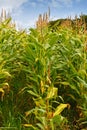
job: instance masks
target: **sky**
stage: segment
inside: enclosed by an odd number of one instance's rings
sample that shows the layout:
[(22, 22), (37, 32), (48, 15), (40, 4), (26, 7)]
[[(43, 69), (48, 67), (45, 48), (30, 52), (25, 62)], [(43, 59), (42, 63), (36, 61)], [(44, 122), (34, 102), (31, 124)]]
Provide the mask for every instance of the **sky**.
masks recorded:
[(71, 16), (72, 18), (76, 15), (80, 16), (78, 15), (82, 14), (80, 13), (87, 14), (87, 0), (0, 0), (0, 13), (2, 9), (2, 8), (6, 9), (8, 12), (9, 10), (12, 17), (13, 21), (15, 21), (20, 27), (25, 28), (35, 27), (35, 24), (38, 18), (39, 14), (43, 14), (48, 11), (48, 8), (50, 8), (50, 20), (55, 20), (61, 18), (68, 18), (66, 17)]

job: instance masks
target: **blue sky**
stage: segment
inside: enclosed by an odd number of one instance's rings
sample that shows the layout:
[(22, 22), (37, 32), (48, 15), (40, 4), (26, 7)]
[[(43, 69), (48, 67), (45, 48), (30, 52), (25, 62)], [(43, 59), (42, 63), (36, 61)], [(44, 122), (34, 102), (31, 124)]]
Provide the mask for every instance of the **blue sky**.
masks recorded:
[(36, 26), (35, 25), (35, 23), (40, 13), (41, 14), (42, 14), (48, 11), (48, 7), (50, 7), (51, 14), (50, 19), (51, 20), (57, 19), (60, 18), (65, 18), (69, 16), (71, 16), (73, 18), (77, 13), (78, 17), (81, 13), (82, 12), (83, 14), (87, 14), (87, 0), (0, 0), (0, 12), (2, 8), (4, 8), (8, 11), (9, 10), (14, 21), (17, 21), (15, 22), (21, 26), (19, 27), (27, 28)]

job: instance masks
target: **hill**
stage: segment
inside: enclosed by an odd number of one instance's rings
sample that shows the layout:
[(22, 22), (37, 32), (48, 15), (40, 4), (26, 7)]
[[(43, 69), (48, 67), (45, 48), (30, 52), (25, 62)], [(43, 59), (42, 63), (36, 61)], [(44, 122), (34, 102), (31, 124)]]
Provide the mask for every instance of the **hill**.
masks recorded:
[(52, 21), (49, 22), (49, 27), (51, 27), (53, 31), (54, 30), (55, 30), (59, 28), (60, 27), (71, 28), (75, 30), (86, 32), (87, 30), (87, 15), (83, 14), (82, 13), (80, 17), (75, 16), (74, 20), (73, 18), (72, 20), (71, 17), (70, 17), (63, 19), (59, 19)]

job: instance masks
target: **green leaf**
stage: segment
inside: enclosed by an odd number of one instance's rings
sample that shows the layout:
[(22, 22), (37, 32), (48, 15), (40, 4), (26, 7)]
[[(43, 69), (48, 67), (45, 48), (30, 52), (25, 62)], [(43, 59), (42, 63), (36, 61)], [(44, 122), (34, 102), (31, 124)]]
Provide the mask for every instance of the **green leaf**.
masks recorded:
[(66, 86), (70, 85), (69, 84), (69, 82), (63, 82), (65, 81), (59, 83), (62, 84)]
[(86, 80), (84, 80), (79, 77), (77, 77), (79, 81), (83, 84), (86, 89), (87, 87), (87, 83), (84, 81)]
[(40, 96), (31, 90), (26, 91), (33, 96), (38, 97)]
[(40, 123), (35, 124), (42, 130), (44, 130), (44, 128), (42, 124)]

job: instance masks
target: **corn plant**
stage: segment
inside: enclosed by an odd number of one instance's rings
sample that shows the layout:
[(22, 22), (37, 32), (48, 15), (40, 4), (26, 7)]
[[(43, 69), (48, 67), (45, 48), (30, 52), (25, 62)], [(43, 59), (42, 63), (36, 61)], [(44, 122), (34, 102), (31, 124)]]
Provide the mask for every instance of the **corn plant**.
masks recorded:
[(65, 102), (69, 103), (71, 107), (70, 111), (72, 118), (71, 120), (70, 118), (68, 119), (72, 121), (71, 122), (72, 128), (74, 123), (77, 123), (77, 125), (78, 126), (74, 126), (80, 128), (78, 121), (80, 117), (85, 118), (84, 114), (83, 114), (84, 109), (83, 104), (85, 104), (86, 106), (84, 107), (87, 107), (86, 103), (86, 94), (87, 86), (86, 69), (87, 71), (86, 58), (87, 54), (86, 53), (86, 47), (85, 43), (86, 38), (85, 35), (79, 37), (79, 35), (75, 35), (72, 31), (62, 29), (64, 30), (59, 31), (63, 33), (58, 34), (59, 40), (59, 45), (57, 47), (57, 54), (58, 64), (55, 63), (55, 67), (57, 70), (58, 76), (57, 74), (57, 79), (55, 81), (55, 86), (59, 88), (59, 93), (63, 98), (65, 101)]
[[(21, 120), (17, 113), (16, 114), (17, 110), (18, 112), (17, 107), (19, 103), (21, 104), (19, 100), (18, 101), (16, 97), (16, 94), (22, 89), (21, 80), (20, 78), (19, 79), (19, 84), (17, 83), (15, 79), (17, 79), (16, 77), (20, 77), (20, 72), (21, 72), (20, 63), (20, 59), (21, 55), (20, 55), (23, 50), (24, 43), (27, 42), (23, 39), (25, 39), (25, 31), (19, 32), (15, 30), (15, 28), (10, 26), (10, 20), (12, 19), (8, 19), (2, 23), (0, 23), (0, 97), (1, 102), (0, 105), (0, 109), (1, 117), (3, 118), (2, 121), (3, 121), (2, 126), (7, 127), (17, 126), (17, 124), (19, 125), (21, 121)], [(20, 90), (19, 89), (18, 87), (20, 87)], [(18, 120), (19, 124), (17, 122)], [(15, 101), (17, 100), (17, 102)]]
[[(60, 115), (64, 108), (65, 108), (69, 105), (61, 103), (60, 104), (57, 100), (58, 96), (57, 94), (58, 88), (54, 87), (54, 80), (56, 76), (55, 72), (53, 72), (53, 68), (56, 52), (57, 37), (55, 33), (53, 34), (49, 30), (49, 35), (47, 30), (43, 30), (43, 34), (38, 32), (37, 30), (31, 30), (31, 32), (28, 39), (28, 43), (26, 47), (25, 48), (25, 53), (24, 51), (22, 62), (23, 60), (23, 69), (26, 73), (27, 82), (27, 86), (25, 87), (23, 91), (27, 91), (32, 98), (33, 108), (25, 112), (25, 117), (29, 119), (28, 120), (26, 124), (24, 124), (25, 127), (29, 127), (36, 130), (36, 129), (38, 130), (42, 129), (43, 130), (48, 130), (52, 129), (53, 130), (60, 126), (63, 122), (63, 120), (64, 118)], [(57, 106), (55, 107), (53, 107), (53, 102), (56, 102)], [(53, 78), (52, 74), (55, 74)], [(57, 121), (58, 118), (58, 123)]]

